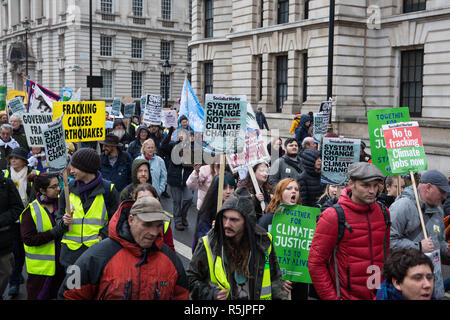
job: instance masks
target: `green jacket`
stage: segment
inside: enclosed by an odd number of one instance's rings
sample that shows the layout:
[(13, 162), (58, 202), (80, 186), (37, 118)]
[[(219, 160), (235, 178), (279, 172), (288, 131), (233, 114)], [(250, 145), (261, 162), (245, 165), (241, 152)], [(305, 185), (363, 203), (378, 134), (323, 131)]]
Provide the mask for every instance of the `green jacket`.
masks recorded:
[[(216, 218), (215, 228), (210, 230), (207, 235), (208, 239), (213, 255), (221, 256), (224, 262), (225, 270), (228, 271), (228, 265), (223, 246), (223, 231), (222, 218), (224, 210), (231, 209), (239, 211), (244, 217), (246, 221), (246, 232), (251, 235), (250, 245), (253, 256), (249, 263), (250, 273), (254, 277), (249, 280), (250, 296), (251, 301), (260, 298), (265, 261), (265, 253), (268, 249), (270, 244), (270, 240), (265, 230), (256, 224), (256, 215), (251, 197), (247, 188), (243, 187), (236, 190), (224, 203)], [(206, 250), (202, 241), (200, 238), (190, 263), (187, 273), (190, 293), (193, 300), (213, 300), (220, 290), (218, 286), (211, 283)], [(275, 252), (275, 250), (271, 250), (269, 257), (272, 300), (287, 300), (287, 294), (282, 287), (281, 273)], [(235, 284), (234, 277), (227, 272), (227, 279), (231, 286), (231, 291), (228, 299), (233, 300), (233, 287)]]

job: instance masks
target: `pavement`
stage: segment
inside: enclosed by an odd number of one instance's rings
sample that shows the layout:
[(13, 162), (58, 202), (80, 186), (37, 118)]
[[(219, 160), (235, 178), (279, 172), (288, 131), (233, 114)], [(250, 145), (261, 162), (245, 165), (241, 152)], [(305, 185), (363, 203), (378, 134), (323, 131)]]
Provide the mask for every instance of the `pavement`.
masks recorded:
[[(180, 231), (176, 230), (173, 223), (171, 224), (174, 240), (175, 249), (182, 262), (185, 269), (186, 270), (192, 257), (192, 241), (197, 217), (196, 200), (197, 198), (195, 193), (190, 209), (189, 209), (187, 218), (189, 225), (184, 231)], [(6, 289), (2, 299), (9, 300), (26, 300), (26, 287), (24, 283), (20, 287), (19, 295), (12, 299), (7, 295), (9, 288)], [(172, 203), (171, 198), (162, 197), (161, 202), (165, 210), (171, 213), (173, 213)], [(443, 279), (450, 278), (450, 266), (442, 265)], [(25, 284), (27, 276), (26, 268), (24, 265), (23, 271), (23, 275), (25, 279)], [(441, 300), (450, 300), (450, 292), (447, 292), (445, 297)]]

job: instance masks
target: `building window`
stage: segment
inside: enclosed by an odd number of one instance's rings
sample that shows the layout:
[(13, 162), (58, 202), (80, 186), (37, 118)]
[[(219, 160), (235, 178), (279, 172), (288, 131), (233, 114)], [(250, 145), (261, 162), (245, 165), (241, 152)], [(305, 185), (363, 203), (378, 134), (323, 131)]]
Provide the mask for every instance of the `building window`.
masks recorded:
[(37, 38), (37, 42), (36, 46), (37, 48), (36, 53), (37, 57), (36, 58), (38, 59), (42, 59), (42, 37), (38, 37), (40, 38)]
[(142, 59), (143, 57), (143, 41), (142, 39), (132, 38), (131, 43), (131, 54), (132, 58)]
[(60, 69), (59, 72), (59, 87), (61, 88), (65, 87), (65, 69)]
[(101, 71), (101, 75), (103, 79), (103, 86), (101, 89), (101, 97), (104, 98), (112, 98), (113, 96), (113, 71), (106, 70), (102, 69)]
[(416, 117), (420, 117), (422, 114), (423, 82), (423, 65), (424, 51), (423, 50), (417, 50), (403, 51), (401, 54), (401, 70), (400, 103), (401, 106), (409, 107), (411, 116)]
[(163, 60), (170, 60), (171, 56), (171, 42), (169, 41), (161, 40), (160, 47), (160, 59)]
[(205, 0), (204, 5), (205, 3), (205, 38), (212, 38), (213, 36), (213, 21), (214, 23), (213, 14), (214, 14), (213, 9), (213, 0)]
[(303, 92), (303, 96), (302, 100), (304, 103), (307, 99), (307, 91), (308, 85), (307, 81), (308, 77), (308, 53), (303, 53)]
[(187, 61), (191, 62), (192, 60), (192, 50), (193, 49), (189, 48), (187, 50)]
[(100, 40), (100, 55), (104, 57), (111, 57), (113, 54), (113, 41), (112, 37), (108, 36), (101, 35)]
[(289, 1), (287, 0), (278, 0), (278, 6), (277, 23), (280, 24), (286, 23), (289, 22)]
[(171, 7), (172, 1), (170, 0), (161, 0), (161, 16), (163, 20), (166, 20), (170, 21), (171, 19), (171, 13), (172, 9)]
[(288, 59), (287, 55), (283, 56), (277, 56), (277, 74), (276, 97), (276, 102), (277, 112), (281, 112), (284, 103), (287, 99), (288, 79)]
[(206, 62), (208, 63), (204, 63), (204, 82), (205, 86), (204, 87), (204, 92), (205, 94), (209, 94), (213, 93), (213, 63), (211, 62)]
[(133, 0), (132, 3), (132, 8), (133, 16), (140, 17), (144, 16), (143, 15), (143, 0)]
[(100, 8), (102, 13), (113, 14), (113, 0), (101, 0), (101, 4)]
[(167, 99), (170, 99), (171, 85), (171, 83), (170, 78), (171, 78), (170, 74), (168, 75), (166, 75), (162, 72), (161, 71), (160, 78), (160, 94), (163, 100), (163, 104), (164, 103), (167, 94)]
[(58, 36), (58, 40), (59, 54), (59, 58), (63, 58), (65, 55), (65, 38), (64, 34), (62, 34)]
[(305, 0), (304, 5), (304, 19), (309, 19), (309, 0)]
[(426, 0), (404, 0), (403, 3), (403, 12), (406, 13), (424, 10), (426, 10)]
[(258, 73), (259, 91), (258, 100), (262, 100), (263, 96), (263, 59), (261, 55), (259, 58), (258, 56)]
[(143, 72), (132, 71), (132, 80), (131, 93), (133, 98), (139, 98), (142, 96), (143, 88)]

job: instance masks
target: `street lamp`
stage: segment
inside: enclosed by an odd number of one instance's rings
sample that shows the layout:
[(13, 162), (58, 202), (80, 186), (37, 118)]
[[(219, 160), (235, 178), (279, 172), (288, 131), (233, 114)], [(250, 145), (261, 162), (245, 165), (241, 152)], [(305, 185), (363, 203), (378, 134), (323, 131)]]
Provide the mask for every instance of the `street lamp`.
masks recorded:
[(25, 20), (21, 22), (25, 30), (25, 50), (26, 68), (25, 75), (28, 76), (28, 32), (30, 29), (30, 20), (28, 20), (28, 17), (25, 17)]
[(168, 79), (170, 75), (170, 69), (171, 65), (170, 65), (168, 60), (166, 59), (163, 65), (162, 65), (164, 77), (164, 84), (165, 102), (165, 108), (168, 108), (168, 86), (169, 82)]

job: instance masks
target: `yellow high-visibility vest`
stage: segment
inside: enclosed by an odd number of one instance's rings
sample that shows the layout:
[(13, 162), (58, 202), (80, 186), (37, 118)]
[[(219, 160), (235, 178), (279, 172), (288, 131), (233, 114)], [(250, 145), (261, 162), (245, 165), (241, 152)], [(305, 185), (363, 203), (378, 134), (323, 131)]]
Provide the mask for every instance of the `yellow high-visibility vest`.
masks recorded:
[[(100, 231), (109, 221), (103, 194), (97, 195), (87, 213), (84, 212), (83, 206), (80, 197), (72, 193), (71, 192), (69, 198), (74, 210), (73, 219), (72, 230), (65, 233), (61, 242), (66, 244), (70, 250), (77, 250), (84, 244), (85, 246), (90, 247), (99, 241), (98, 237)], [(111, 191), (114, 185), (111, 183)]]
[[(213, 256), (209, 244), (207, 235), (202, 238), (207, 255), (208, 263), (210, 274), (210, 279), (211, 283), (217, 284), (222, 290), (228, 290), (227, 297), (229, 296), (230, 287), (225, 270), (221, 256)], [(263, 276), (262, 285), (260, 296), (260, 300), (272, 300), (269, 257), (272, 247), (272, 243), (265, 254), (265, 263)], [(272, 242), (272, 236), (268, 233), (269, 238)]]
[[(55, 270), (56, 266), (55, 261), (55, 241), (51, 241), (39, 246), (28, 246), (24, 244), (26, 268), (28, 273), (38, 275), (51, 276), (55, 275)], [(28, 205), (31, 215), (36, 226), (37, 232), (45, 232), (53, 228), (51, 221), (46, 211), (37, 200), (35, 200)], [(20, 222), (22, 222), (22, 216), (26, 209), (25, 209), (20, 216)]]

